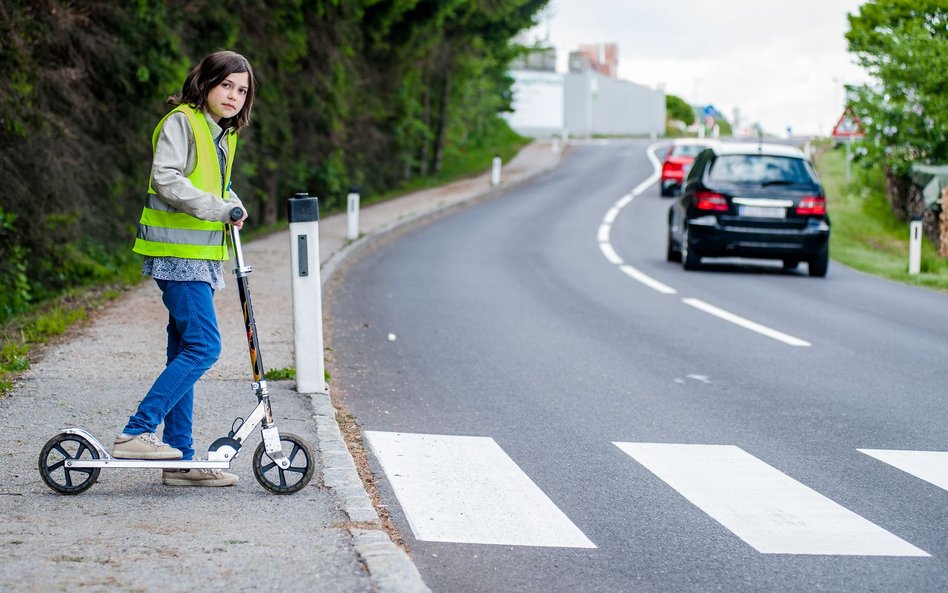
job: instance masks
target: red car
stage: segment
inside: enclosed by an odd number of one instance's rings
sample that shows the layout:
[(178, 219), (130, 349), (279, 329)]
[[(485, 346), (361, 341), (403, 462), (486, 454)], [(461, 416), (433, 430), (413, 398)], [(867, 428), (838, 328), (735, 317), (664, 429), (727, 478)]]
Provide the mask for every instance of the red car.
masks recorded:
[(698, 139), (676, 139), (667, 152), (662, 166), (660, 192), (663, 197), (673, 195), (676, 190), (680, 189), (683, 180), (694, 159), (702, 150), (717, 144), (713, 141)]

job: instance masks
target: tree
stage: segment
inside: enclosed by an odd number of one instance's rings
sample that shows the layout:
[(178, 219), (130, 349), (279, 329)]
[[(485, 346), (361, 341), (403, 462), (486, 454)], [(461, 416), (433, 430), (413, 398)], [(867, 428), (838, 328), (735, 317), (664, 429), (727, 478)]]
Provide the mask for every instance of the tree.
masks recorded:
[(672, 121), (680, 121), (687, 126), (692, 125), (695, 121), (695, 116), (693, 107), (679, 97), (674, 95), (668, 94), (666, 97), (666, 108), (667, 118)]
[(867, 135), (862, 147), (871, 162), (882, 162), (890, 172), (899, 175), (907, 174), (913, 160), (948, 164), (948, 26), (948, 4), (943, 0), (873, 0), (861, 6), (858, 14), (849, 16), (850, 30), (846, 35), (850, 51), (855, 54), (858, 62), (877, 80), (873, 83), (849, 89), (854, 108), (866, 129)]
[(434, 173), (439, 171), (447, 142), (461, 140), (471, 124), (476, 125), (487, 114), (494, 115), (510, 109), (510, 89), (512, 82), (506, 72), (507, 66), (517, 53), (517, 49), (511, 46), (510, 39), (517, 33), (534, 25), (536, 16), (547, 4), (549, 0), (454, 0), (457, 6), (446, 18), (443, 36), (435, 50), (434, 94), (435, 112), (431, 168)]

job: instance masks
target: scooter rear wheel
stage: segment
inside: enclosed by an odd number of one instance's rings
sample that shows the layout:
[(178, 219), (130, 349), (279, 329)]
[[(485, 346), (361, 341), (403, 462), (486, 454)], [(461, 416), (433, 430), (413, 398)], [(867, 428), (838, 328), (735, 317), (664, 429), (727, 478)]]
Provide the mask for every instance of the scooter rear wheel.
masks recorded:
[(293, 494), (304, 488), (310, 482), (315, 470), (315, 459), (309, 446), (303, 439), (295, 435), (287, 433), (280, 434), (281, 448), (284, 454), (290, 461), (290, 468), (282, 469), (266, 452), (265, 446), (262, 440), (256, 449), (253, 458), (253, 469), (255, 477), (262, 486), (269, 491), (276, 494)]
[(38, 461), (38, 467), (44, 483), (53, 490), (62, 494), (78, 494), (90, 488), (96, 481), (100, 473), (100, 468), (70, 468), (66, 466), (67, 460), (80, 460), (99, 459), (98, 451), (83, 437), (75, 434), (65, 433), (60, 433), (49, 440), (42, 449)]

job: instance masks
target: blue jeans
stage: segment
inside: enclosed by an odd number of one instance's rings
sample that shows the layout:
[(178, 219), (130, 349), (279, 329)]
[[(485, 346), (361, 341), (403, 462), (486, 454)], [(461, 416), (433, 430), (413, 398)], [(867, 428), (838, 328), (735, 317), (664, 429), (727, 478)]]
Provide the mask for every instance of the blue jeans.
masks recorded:
[(217, 360), (221, 351), (221, 342), (213, 302), (214, 291), (207, 282), (155, 280), (162, 292), (162, 299), (169, 312), (167, 355), (166, 367), (156, 380), (123, 431), (125, 434), (134, 435), (157, 431), (158, 425), (164, 422), (163, 442), (181, 451), (185, 460), (192, 459), (194, 454), (192, 433), (193, 417), (194, 385)]

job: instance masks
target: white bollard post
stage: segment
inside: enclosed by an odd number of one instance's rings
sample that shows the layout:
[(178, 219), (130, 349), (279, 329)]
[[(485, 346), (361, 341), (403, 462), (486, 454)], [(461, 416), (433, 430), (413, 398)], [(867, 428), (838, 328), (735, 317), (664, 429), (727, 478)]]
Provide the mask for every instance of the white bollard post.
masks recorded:
[(921, 252), (922, 226), (922, 217), (914, 216), (910, 224), (909, 264), (909, 274), (913, 275), (920, 273)]
[(554, 136), (552, 142), (552, 150), (553, 154), (559, 154), (560, 150), (560, 141), (559, 137)]
[(318, 223), (318, 199), (303, 193), (298, 193), (288, 200), (287, 210), (288, 214), (291, 257), (291, 276), (294, 328), (294, 338), (296, 373), (296, 388), (299, 393), (326, 393), (323, 338)]
[(352, 187), (349, 191), (347, 198), (347, 240), (352, 241), (356, 240), (359, 236), (359, 219), (360, 195), (357, 188)]
[(501, 180), (501, 159), (499, 156), (495, 156), (492, 161), (491, 176), (491, 186), (496, 186), (500, 184)]

